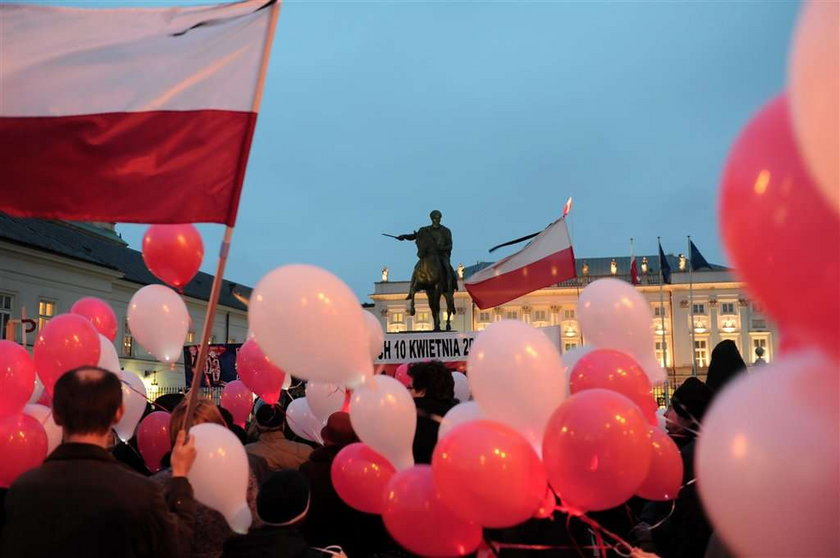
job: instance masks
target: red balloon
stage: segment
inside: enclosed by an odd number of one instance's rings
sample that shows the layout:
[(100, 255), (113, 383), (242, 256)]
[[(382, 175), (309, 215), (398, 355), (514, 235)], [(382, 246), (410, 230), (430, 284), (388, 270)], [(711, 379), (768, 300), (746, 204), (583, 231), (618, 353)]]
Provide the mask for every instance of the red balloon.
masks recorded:
[(32, 394), (35, 384), (35, 367), (29, 354), (21, 345), (9, 340), (0, 340), (0, 415), (9, 415), (21, 413)]
[(648, 475), (637, 491), (637, 495), (648, 500), (661, 501), (675, 500), (681, 487), (683, 478), (683, 462), (678, 448), (671, 438), (658, 427), (650, 427), (649, 432), (652, 449), (652, 459)]
[(482, 530), (478, 524), (465, 521), (443, 504), (434, 484), (433, 473), (429, 465), (417, 465), (399, 472), (392, 477), (385, 490), (383, 520), (388, 531), (397, 542), (409, 551), (423, 556), (434, 557), (462, 556), (476, 550), (481, 542)]
[(0, 416), (0, 453), (3, 457), (0, 461), (0, 488), (7, 488), (23, 473), (41, 464), (47, 455), (47, 435), (41, 423), (33, 417), (23, 414)]
[(433, 453), (432, 466), (435, 483), (438, 488), (443, 503), (465, 519), (490, 528), (501, 528), (515, 525), (532, 518), (545, 498), (547, 483), (544, 468), (531, 444), (516, 431), (502, 424), (486, 420), (478, 420), (459, 425), (438, 442)]
[(570, 376), (570, 392), (574, 394), (587, 389), (599, 388), (612, 390), (622, 394), (636, 403), (650, 424), (657, 425), (656, 411), (658, 407), (657, 403), (653, 396), (650, 381), (645, 372), (633, 358), (622, 352), (611, 349), (595, 349), (586, 354), (577, 361)]
[(390, 462), (365, 444), (361, 443), (354, 443), (346, 446), (337, 454), (331, 466), (331, 476), (334, 487), (340, 498), (350, 506), (363, 512), (377, 514), (382, 514), (384, 505), (383, 497), (387, 484), (396, 471)]
[(142, 419), (137, 430), (137, 442), (139, 451), (150, 471), (155, 472), (161, 470), (161, 460), (164, 455), (171, 450), (171, 446), (169, 434), (169, 428), (171, 417), (170, 413), (163, 411), (154, 411)]
[(406, 387), (410, 386), (412, 381), (411, 377), (408, 375), (409, 363), (402, 363), (396, 369), (394, 377), (399, 381)]
[[(789, 330), (796, 330), (796, 336), (817, 344), (835, 357), (840, 359), (840, 291), (837, 287), (840, 281), (840, 216), (829, 206), (808, 174), (799, 154), (792, 130), (787, 97), (782, 94), (765, 106), (745, 128), (730, 152), (722, 180), (720, 199), (720, 226), (724, 242), (738, 275), (746, 282), (747, 291), (760, 301), (768, 316), (778, 323), (783, 339)], [(807, 280), (803, 280), (803, 268), (795, 262), (809, 262)]]
[(589, 389), (573, 395), (559, 406), (550, 419), (544, 435), (543, 448), (543, 459), (550, 484), (566, 506), (581, 512), (605, 510), (617, 506), (633, 496), (647, 476), (652, 456), (648, 424), (637, 405), (621, 394), (606, 389)]
[(552, 517), (557, 508), (557, 500), (556, 496), (551, 488), (547, 487), (544, 498), (534, 515), (534, 518), (541, 519)]
[(250, 414), (253, 403), (253, 394), (244, 383), (238, 380), (234, 380), (226, 384), (222, 391), (221, 400), (221, 406), (228, 410), (233, 417), (234, 423), (239, 426), (244, 427)]
[(88, 319), (94, 326), (98, 332), (113, 342), (115, 340), (118, 328), (116, 316), (110, 305), (101, 299), (94, 297), (85, 297), (75, 302), (70, 309), (70, 313), (81, 315)]
[(100, 356), (100, 345), (99, 334), (88, 319), (76, 314), (62, 314), (50, 320), (44, 328), (40, 330), (34, 346), (33, 357), (37, 373), (46, 391), (51, 397), (54, 385), (58, 378), (66, 372), (81, 366), (97, 366)]
[(203, 259), (204, 251), (203, 243), (200, 234), (193, 224), (158, 224), (150, 226), (143, 237), (142, 252), (143, 260), (150, 271), (157, 277), (169, 285), (180, 290), (197, 274)]
[(248, 388), (269, 404), (274, 404), (278, 402), (286, 374), (283, 370), (271, 362), (254, 340), (249, 339), (242, 345), (237, 355), (236, 367), (239, 378)]

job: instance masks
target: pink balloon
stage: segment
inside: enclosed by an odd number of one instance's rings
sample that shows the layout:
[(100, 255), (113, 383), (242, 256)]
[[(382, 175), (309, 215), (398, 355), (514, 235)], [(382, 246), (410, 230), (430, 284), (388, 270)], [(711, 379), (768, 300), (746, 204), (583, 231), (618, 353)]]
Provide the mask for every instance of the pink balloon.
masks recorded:
[(435, 486), (431, 467), (427, 465), (417, 465), (399, 472), (393, 476), (386, 487), (382, 518), (388, 531), (398, 543), (411, 552), (430, 557), (441, 557), (462, 556), (476, 550), (481, 543), (482, 531), (478, 524), (463, 520), (443, 503)]
[(683, 479), (683, 462), (678, 448), (671, 438), (661, 429), (657, 427), (651, 427), (649, 430), (652, 449), (651, 465), (646, 478), (635, 494), (647, 500), (660, 501), (675, 500), (680, 490)]
[(181, 291), (185, 285), (190, 282), (197, 273), (203, 260), (204, 250), (202, 238), (196, 227), (191, 224), (157, 224), (149, 227), (143, 238), (142, 253), (143, 259), (150, 271), (157, 277), (169, 285)]
[(137, 442), (139, 451), (150, 471), (155, 472), (161, 470), (161, 459), (171, 449), (169, 433), (169, 426), (171, 418), (170, 413), (163, 411), (155, 411), (143, 418), (139, 425), (137, 432)]
[(88, 319), (76, 314), (62, 314), (50, 320), (39, 333), (34, 346), (33, 356), (37, 374), (51, 398), (54, 385), (60, 376), (66, 372), (81, 366), (97, 366), (100, 356), (100, 342), (98, 332)]
[(228, 410), (233, 417), (234, 423), (239, 426), (244, 427), (250, 414), (253, 403), (253, 394), (243, 382), (237, 380), (226, 383), (221, 396), (221, 406)]
[(501, 528), (516, 525), (533, 517), (545, 497), (547, 484), (544, 468), (531, 444), (520, 434), (508, 426), (487, 420), (480, 420), (459, 425), (436, 444), (432, 460), (432, 467), (435, 482), (443, 502), (464, 519), (491, 528)]
[[(823, 199), (800, 159), (791, 128), (787, 97), (783, 94), (767, 104), (745, 128), (731, 150), (723, 176), (720, 195), (720, 226), (724, 242), (738, 275), (747, 283), (746, 289), (761, 302), (769, 316), (778, 323), (783, 338), (788, 330), (796, 330), (796, 335), (820, 346), (836, 359), (840, 358), (840, 292), (837, 287), (840, 278), (840, 216)], [(809, 270), (808, 280), (803, 282), (801, 267), (791, 264), (789, 254), (796, 254), (797, 261), (816, 262)], [(789, 296), (793, 288), (797, 296)]]
[(0, 340), (0, 415), (15, 415), (21, 412), (31, 396), (35, 385), (35, 366), (26, 350), (15, 342), (7, 340)]
[(383, 494), (388, 483), (396, 471), (387, 459), (377, 453), (364, 443), (354, 443), (345, 447), (336, 455), (331, 467), (331, 476), (335, 490), (345, 503), (356, 509), (367, 513), (382, 514), (384, 505)]
[(408, 373), (408, 371), (410, 364), (408, 363), (401, 363), (397, 368), (395, 372), (394, 378), (401, 382), (405, 386), (407, 387), (411, 385), (412, 380)]
[(552, 517), (557, 508), (557, 500), (556, 496), (551, 488), (547, 486), (544, 497), (533, 518), (542, 519)]
[(41, 464), (46, 456), (47, 452), (47, 436), (43, 427), (39, 421), (29, 415), (19, 414), (0, 417), (0, 453), (3, 457), (0, 461), (0, 488), (7, 488), (23, 473)]
[(77, 314), (87, 318), (92, 323), (99, 333), (106, 337), (112, 342), (115, 340), (118, 328), (116, 316), (110, 305), (101, 299), (93, 297), (86, 297), (76, 301), (70, 309), (70, 313)]
[(637, 404), (651, 425), (657, 425), (656, 411), (658, 407), (657, 403), (653, 396), (651, 383), (642, 367), (630, 356), (622, 352), (611, 349), (597, 349), (589, 352), (578, 360), (570, 376), (570, 392), (574, 394), (587, 389), (600, 388), (615, 391), (627, 397)]
[(242, 345), (237, 355), (236, 367), (240, 380), (252, 391), (268, 404), (274, 404), (278, 402), (286, 374), (267, 357), (254, 340), (249, 339)]
[(550, 483), (565, 505), (580, 511), (599, 511), (617, 506), (634, 495), (647, 476), (651, 460), (651, 446), (648, 436), (648, 423), (635, 403), (619, 393), (603, 389), (589, 389), (573, 395), (560, 406), (552, 416), (546, 429), (543, 447), (543, 459)]

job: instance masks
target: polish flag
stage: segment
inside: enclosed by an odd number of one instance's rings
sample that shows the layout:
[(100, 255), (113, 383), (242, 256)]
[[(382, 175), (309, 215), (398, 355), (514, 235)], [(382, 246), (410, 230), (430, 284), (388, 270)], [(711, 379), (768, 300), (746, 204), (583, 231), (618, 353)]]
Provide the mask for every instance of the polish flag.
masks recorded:
[(467, 290), (480, 310), (500, 305), (539, 289), (576, 277), (575, 258), (565, 219), (561, 218), (545, 229), (520, 251), (470, 276), (464, 283)]
[(635, 255), (631, 253), (631, 263), (630, 268), (631, 280), (631, 284), (636, 285), (640, 284), (640, 279), (639, 277), (637, 263)]
[(212, 222), (234, 225), (279, 3), (275, 0), (249, 0), (232, 4), (175, 8), (91, 9), (0, 4), (0, 85), (0, 144), (1, 211), (15, 216), (94, 221), (161, 223)]

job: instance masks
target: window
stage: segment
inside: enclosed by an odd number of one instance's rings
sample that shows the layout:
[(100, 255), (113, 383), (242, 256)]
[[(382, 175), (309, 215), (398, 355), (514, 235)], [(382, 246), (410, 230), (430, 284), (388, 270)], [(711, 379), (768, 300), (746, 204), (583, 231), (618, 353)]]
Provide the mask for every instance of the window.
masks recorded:
[(188, 331), (186, 339), (186, 343), (191, 344), (189, 343), (194, 343), (195, 339), (195, 332), (193, 331)]
[(124, 324), (124, 332), (122, 342), (122, 356), (129, 357), (133, 356), (133, 339), (131, 335), (127, 321)]
[(754, 364), (759, 358), (758, 352), (762, 352), (761, 357), (764, 362), (770, 362), (770, 355), (768, 349), (768, 337), (758, 337), (752, 339), (752, 354), (749, 359)]
[(661, 366), (666, 367), (670, 365), (670, 355), (668, 350), (667, 341), (655, 341), (655, 355), (657, 360)]
[(653, 307), (653, 312), (655, 317), (667, 317), (667, 313), (664, 307), (665, 306), (660, 306), (658, 305)]
[(707, 340), (695, 340), (694, 345), (695, 364), (699, 368), (706, 368), (708, 365), (708, 355)]
[(575, 310), (573, 309), (565, 309), (563, 312), (564, 316), (564, 320), (576, 319), (575, 318)]
[(396, 312), (392, 314), (391, 315), (390, 319), (391, 323), (403, 323), (404, 321), (404, 316), (402, 312)]
[[(4, 294), (0, 294), (0, 339), (6, 339), (6, 328), (8, 323), (12, 317), (12, 299), (11, 295)], [(14, 340), (14, 334), (9, 338)]]
[(416, 315), (415, 321), (420, 322), (428, 322), (429, 320), (429, 312), (418, 312)]
[(517, 320), (518, 318), (518, 312), (514, 310), (512, 311), (506, 311), (505, 315), (505, 319), (512, 320)]
[(564, 345), (564, 352), (567, 352), (571, 350), (576, 348), (578, 346), (577, 342), (565, 342)]
[(492, 321), (492, 317), (491, 312), (480, 312), (479, 315), (479, 322), (490, 322)]
[(735, 315), (736, 313), (735, 306), (735, 302), (726, 302), (721, 304), (721, 314), (726, 315)]
[(762, 330), (767, 329), (766, 319), (755, 319), (755, 318), (751, 320), (751, 329), (756, 330)]
[(538, 310), (533, 312), (533, 321), (538, 322), (546, 321), (548, 320), (547, 313), (545, 310)]
[(236, 342), (236, 338), (234, 337), (228, 337), (227, 339), (227, 343), (230, 344), (235, 344)]
[(39, 301), (39, 308), (38, 329), (41, 330), (46, 324), (55, 314), (55, 309), (56, 305), (54, 301), (42, 300)]
[(693, 304), (693, 313), (696, 314), (705, 314), (705, 304)]

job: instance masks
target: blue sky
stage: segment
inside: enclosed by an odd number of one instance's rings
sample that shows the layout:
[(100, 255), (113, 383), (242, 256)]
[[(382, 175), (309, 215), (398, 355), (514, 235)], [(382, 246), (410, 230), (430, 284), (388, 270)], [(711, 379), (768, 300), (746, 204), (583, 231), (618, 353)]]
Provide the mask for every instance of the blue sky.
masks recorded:
[[(391, 269), (391, 279), (407, 279), (414, 264), (415, 246), (383, 237), (380, 233), (404, 234), (428, 223), (429, 210), (439, 208), (454, 237), (453, 265), (489, 259), (488, 247), (539, 230), (558, 217), (568, 195), (575, 197), (570, 227), (578, 257), (628, 255), (630, 236), (636, 239), (636, 254), (653, 254), (660, 234), (666, 252), (685, 252), (685, 235), (690, 234), (709, 261), (727, 263), (716, 227), (717, 182), (730, 144), (752, 113), (784, 87), (786, 56), (798, 6), (795, 2), (287, 2), (282, 9), (226, 277), (251, 286), (276, 266), (303, 261), (335, 271), (365, 301), (384, 265)], [(202, 226), (207, 252), (204, 269), (213, 270), (222, 226)], [(139, 246), (145, 226), (121, 225), (117, 228), (134, 248)]]

